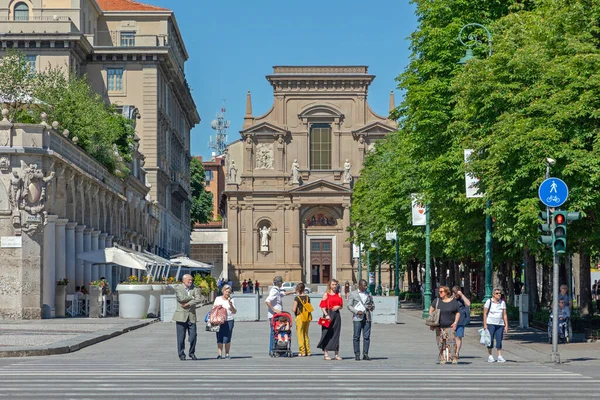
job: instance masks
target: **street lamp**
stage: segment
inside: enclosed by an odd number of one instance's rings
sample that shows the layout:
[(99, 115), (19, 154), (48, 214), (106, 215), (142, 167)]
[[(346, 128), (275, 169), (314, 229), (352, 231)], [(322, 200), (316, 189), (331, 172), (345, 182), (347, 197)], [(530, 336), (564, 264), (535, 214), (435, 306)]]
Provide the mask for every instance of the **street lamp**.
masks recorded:
[(371, 242), (370, 247), (368, 253), (367, 252), (368, 262), (369, 285), (369, 291), (372, 295), (376, 294), (376, 285), (375, 268), (371, 265), (370, 258), (370, 254), (371, 250), (370, 248), (374, 248), (378, 250), (378, 255), (379, 263), (380, 265), (380, 255), (379, 250), (380, 246), (376, 243), (372, 241), (374, 236), (374, 232), (370, 233)]
[(386, 232), (386, 239), (393, 242), (395, 245), (395, 278), (394, 282), (395, 286), (395, 296), (399, 297), (400, 293), (399, 286), (399, 244), (397, 236), (397, 231), (391, 232)]
[[(493, 246), (492, 231), (492, 219), (489, 210), (492, 202), (488, 199), (486, 202), (486, 220), (485, 224), (486, 228), (485, 259), (485, 291), (484, 302), (492, 298), (492, 250)], [(464, 42), (462, 38), (463, 36), (463, 32), (466, 28), (473, 27), (483, 29), (487, 35), (488, 43), (488, 57), (492, 55), (492, 36), (489, 30), (483, 25), (476, 23), (470, 23), (463, 26), (459, 32), (458, 39), (461, 44), (467, 48), (465, 56), (458, 61), (458, 64), (464, 65), (469, 61), (475, 58), (472, 48), (483, 45), (481, 41), (472, 31), (467, 37), (468, 41)]]

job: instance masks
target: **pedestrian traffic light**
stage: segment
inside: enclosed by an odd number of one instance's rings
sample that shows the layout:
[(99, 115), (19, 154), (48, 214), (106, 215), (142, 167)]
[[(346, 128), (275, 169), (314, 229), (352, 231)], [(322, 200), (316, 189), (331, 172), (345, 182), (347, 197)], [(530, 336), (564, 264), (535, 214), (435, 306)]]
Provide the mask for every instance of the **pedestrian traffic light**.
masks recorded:
[(563, 211), (555, 211), (553, 214), (553, 247), (554, 251), (558, 254), (566, 252), (567, 228), (567, 212)]
[(552, 230), (550, 224), (548, 224), (548, 213), (544, 211), (539, 212), (539, 217), (543, 222), (538, 225), (538, 231), (540, 235), (538, 239), (538, 243), (550, 246), (552, 243)]

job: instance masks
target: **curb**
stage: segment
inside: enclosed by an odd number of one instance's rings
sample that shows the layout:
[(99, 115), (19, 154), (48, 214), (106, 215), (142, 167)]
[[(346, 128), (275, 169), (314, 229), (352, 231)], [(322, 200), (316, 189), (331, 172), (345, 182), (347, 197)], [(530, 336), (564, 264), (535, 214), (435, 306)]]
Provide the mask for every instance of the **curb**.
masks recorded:
[(116, 337), (128, 332), (147, 326), (161, 320), (159, 319), (150, 319), (152, 320), (133, 322), (128, 324), (123, 327), (103, 330), (95, 332), (80, 335), (73, 339), (62, 341), (43, 347), (21, 348), (17, 348), (9, 350), (0, 350), (0, 358), (23, 357), (43, 356), (63, 354), (74, 352), (109, 339)]

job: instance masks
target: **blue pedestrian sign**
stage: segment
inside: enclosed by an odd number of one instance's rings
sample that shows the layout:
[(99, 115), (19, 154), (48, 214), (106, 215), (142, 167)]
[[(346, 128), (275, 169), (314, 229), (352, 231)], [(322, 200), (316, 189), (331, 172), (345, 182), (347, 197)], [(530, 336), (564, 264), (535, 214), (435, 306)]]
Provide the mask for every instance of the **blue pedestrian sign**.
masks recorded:
[(538, 192), (539, 197), (543, 204), (549, 207), (559, 207), (565, 203), (568, 197), (569, 190), (565, 182), (558, 178), (549, 178), (544, 180), (540, 186)]

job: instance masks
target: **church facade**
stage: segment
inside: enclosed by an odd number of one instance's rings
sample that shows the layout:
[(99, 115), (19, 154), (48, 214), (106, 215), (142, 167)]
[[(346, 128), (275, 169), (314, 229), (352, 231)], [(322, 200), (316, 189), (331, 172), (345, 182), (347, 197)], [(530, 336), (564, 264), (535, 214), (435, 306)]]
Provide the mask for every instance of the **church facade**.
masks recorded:
[[(275, 275), (281, 275), (287, 281), (321, 284), (335, 278), (341, 281), (357, 281), (352, 269), (352, 245), (349, 232), (353, 187), (368, 151), (373, 147), (375, 142), (396, 129), (396, 123), (372, 111), (367, 102), (368, 88), (374, 78), (365, 66), (312, 67), (308, 66), (276, 66), (267, 79), (274, 90), (274, 104), (267, 113), (259, 117), (253, 117), (250, 92), (247, 96), (246, 113), (240, 140), (229, 145), (227, 157), (226, 211), (225, 222), (228, 234), (228, 274), (235, 282), (250, 278), (268, 284)], [(390, 96), (390, 110), (394, 107), (393, 92)]]

